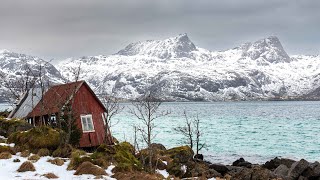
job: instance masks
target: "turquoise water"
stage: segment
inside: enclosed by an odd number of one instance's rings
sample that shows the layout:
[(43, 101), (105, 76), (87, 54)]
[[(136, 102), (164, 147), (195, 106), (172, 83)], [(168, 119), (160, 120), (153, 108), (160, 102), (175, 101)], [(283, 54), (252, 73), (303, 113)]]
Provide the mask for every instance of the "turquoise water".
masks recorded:
[[(168, 148), (183, 145), (182, 136), (173, 131), (173, 128), (184, 123), (183, 111), (186, 110), (189, 116), (198, 114), (201, 121), (202, 137), (208, 148), (202, 151), (206, 159), (213, 162), (226, 163), (230, 163), (240, 157), (244, 157), (247, 160), (256, 163), (262, 163), (275, 157), (284, 157), (296, 159), (304, 158), (310, 161), (320, 160), (320, 102), (303, 101), (289, 102), (223, 102), (205, 103), (201, 102), (197, 103), (163, 103), (160, 110), (170, 110), (171, 114), (165, 117), (158, 119), (155, 123), (155, 132), (156, 136), (154, 142), (162, 143)], [(115, 119), (119, 120), (118, 124), (112, 127), (113, 134), (117, 139), (133, 142), (133, 125), (142, 123), (129, 113), (130, 104), (123, 104), (126, 108)]]
[(12, 109), (12, 105), (3, 103), (0, 103), (0, 111), (11, 110)]

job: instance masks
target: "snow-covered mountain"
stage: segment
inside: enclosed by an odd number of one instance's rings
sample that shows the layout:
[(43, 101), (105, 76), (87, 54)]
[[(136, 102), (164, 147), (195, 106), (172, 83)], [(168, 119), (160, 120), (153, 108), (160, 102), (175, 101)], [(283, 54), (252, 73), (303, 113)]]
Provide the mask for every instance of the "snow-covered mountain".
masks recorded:
[(307, 98), (311, 99), (319, 97), (317, 93), (320, 88), (318, 83), (320, 76), (320, 56), (289, 56), (285, 51), (278, 38), (273, 36), (250, 43), (246, 43), (232, 49), (224, 51), (211, 51), (195, 46), (186, 33), (181, 35), (163, 40), (149, 40), (130, 44), (116, 54), (107, 56), (102, 55), (77, 58), (70, 58), (62, 61), (58, 64), (58, 68), (64, 76), (69, 77), (73, 75), (67, 70), (72, 67), (77, 67), (81, 63), (82, 70), (84, 77), (95, 90), (97, 92), (108, 92), (122, 98), (133, 99), (143, 94), (147, 91), (151, 91), (166, 100), (174, 101), (201, 100), (207, 101), (224, 100), (242, 100), (290, 98)]
[[(0, 102), (7, 101), (12, 97), (10, 91), (11, 88), (22, 86), (22, 85), (28, 76), (30, 80), (34, 76), (38, 76), (40, 71), (46, 76), (43, 77), (49, 79), (53, 83), (60, 83), (64, 81), (59, 71), (51, 64), (44, 60), (40, 58), (23, 54), (7, 51), (9, 50), (0, 50)], [(14, 90), (17, 91), (22, 90), (19, 88)]]

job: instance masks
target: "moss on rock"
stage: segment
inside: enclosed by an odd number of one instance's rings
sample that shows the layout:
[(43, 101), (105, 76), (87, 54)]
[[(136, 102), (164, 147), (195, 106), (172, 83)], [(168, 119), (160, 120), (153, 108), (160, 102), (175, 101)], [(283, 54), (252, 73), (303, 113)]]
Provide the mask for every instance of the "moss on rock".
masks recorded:
[(69, 158), (71, 156), (73, 149), (71, 145), (66, 145), (62, 146), (59, 146), (54, 152), (53, 150), (52, 156), (55, 157)]
[(170, 149), (169, 148), (166, 152), (165, 150), (165, 154), (170, 156), (172, 159), (176, 159), (178, 162), (182, 163), (186, 163), (191, 160), (193, 159), (194, 152), (193, 151), (189, 146), (179, 146), (181, 147), (177, 147)]
[(30, 148), (35, 149), (47, 148), (48, 149), (55, 149), (59, 146), (60, 136), (59, 132), (56, 130), (46, 126), (42, 126), (40, 127), (36, 127), (31, 129), (27, 131), (20, 132), (16, 132), (12, 134), (8, 137), (8, 142), (17, 144), (18, 145), (28, 145)]
[(142, 168), (142, 166), (140, 162), (134, 155), (135, 155), (134, 148), (130, 143), (126, 142), (122, 142), (122, 143), (115, 145), (116, 155), (115, 153), (114, 158), (116, 165), (114, 171), (118, 172), (123, 171), (141, 170)]

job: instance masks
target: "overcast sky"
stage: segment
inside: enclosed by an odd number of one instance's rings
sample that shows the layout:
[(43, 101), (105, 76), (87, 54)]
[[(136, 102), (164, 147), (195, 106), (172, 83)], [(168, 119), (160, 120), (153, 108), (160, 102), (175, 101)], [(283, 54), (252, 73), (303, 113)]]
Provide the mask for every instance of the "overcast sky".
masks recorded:
[(149, 39), (162, 39), (183, 33), (187, 33), (189, 37), (197, 46), (211, 50), (222, 50), (234, 47), (242, 43), (256, 40), (273, 35), (278, 36), (288, 54), (319, 54), (320, 50), (320, 0), (192, 0), (94, 0), (0, 0), (0, 49), (4, 49), (39, 56), (44, 58), (57, 60), (69, 57), (77, 57), (87, 55), (112, 54), (123, 48), (129, 43)]

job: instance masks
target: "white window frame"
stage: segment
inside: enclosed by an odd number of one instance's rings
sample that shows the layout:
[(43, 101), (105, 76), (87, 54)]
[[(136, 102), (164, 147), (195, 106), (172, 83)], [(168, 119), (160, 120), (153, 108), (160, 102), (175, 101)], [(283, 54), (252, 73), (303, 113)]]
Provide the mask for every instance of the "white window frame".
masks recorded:
[[(83, 132), (85, 133), (88, 132), (95, 132), (93, 121), (92, 114), (89, 114), (85, 115), (81, 115), (80, 118), (81, 123)], [(92, 125), (92, 129), (89, 129), (89, 123), (93, 124)], [(83, 122), (83, 118), (85, 121), (86, 122)]]

